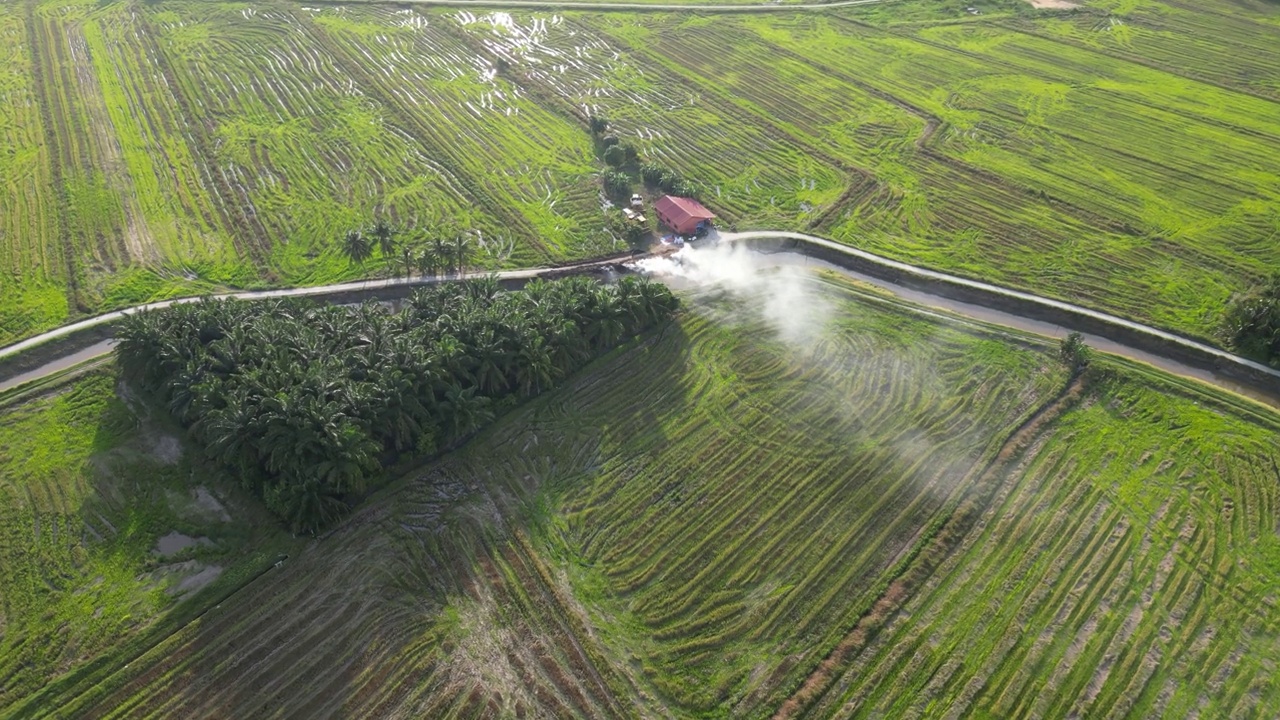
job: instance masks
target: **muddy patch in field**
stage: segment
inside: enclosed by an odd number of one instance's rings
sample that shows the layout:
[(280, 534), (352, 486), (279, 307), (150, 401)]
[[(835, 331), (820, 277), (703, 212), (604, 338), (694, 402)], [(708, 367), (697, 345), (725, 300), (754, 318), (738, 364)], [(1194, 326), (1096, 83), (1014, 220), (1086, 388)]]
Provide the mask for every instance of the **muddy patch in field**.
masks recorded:
[(157, 460), (166, 465), (174, 465), (179, 461), (182, 455), (181, 441), (173, 435), (158, 433), (150, 437), (150, 452)]
[(199, 591), (218, 578), (224, 569), (218, 565), (209, 565), (193, 560), (167, 565), (157, 569), (152, 575), (159, 581), (169, 581), (165, 592), (174, 596), (183, 595)]
[(200, 590), (219, 577), (222, 571), (222, 566), (210, 565), (200, 569), (195, 573), (183, 579), (170, 589), (171, 594), (185, 594)]
[(1080, 7), (1080, 3), (1072, 2), (1068, 0), (1025, 0), (1036, 9), (1072, 9)]
[(231, 522), (233, 518), (223, 500), (213, 493), (207, 486), (202, 485), (186, 490), (168, 488), (165, 492), (169, 508), (179, 517), (202, 525), (212, 523), (224, 523)]
[(212, 541), (205, 537), (194, 538), (175, 531), (159, 538), (153, 551), (163, 557), (169, 557), (189, 548), (199, 546), (212, 546)]
[(201, 486), (194, 489), (194, 502), (196, 507), (211, 517), (215, 517), (222, 522), (230, 522), (232, 519), (225, 507), (207, 488)]

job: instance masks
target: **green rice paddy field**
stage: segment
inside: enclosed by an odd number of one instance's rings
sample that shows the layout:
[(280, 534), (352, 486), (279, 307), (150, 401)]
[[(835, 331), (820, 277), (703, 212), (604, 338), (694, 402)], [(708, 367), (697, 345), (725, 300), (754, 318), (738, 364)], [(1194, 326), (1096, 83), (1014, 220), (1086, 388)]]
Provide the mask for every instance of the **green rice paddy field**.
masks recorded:
[(1224, 302), (1280, 265), (1280, 7), (1262, 0), (1098, 0), (1070, 10), (1039, 10), (1015, 0), (966, 3), (907, 0), (817, 12), (767, 13), (489, 11), (371, 3), (311, 6), (286, 2), (24, 0), (0, 4), (0, 342), (10, 341), (100, 310), (217, 288), (327, 283), (371, 271), (349, 263), (337, 249), (342, 232), (384, 216), (409, 232), (442, 227), (474, 228), (500, 249), (482, 261), (495, 267), (544, 264), (614, 251), (598, 195), (600, 171), (586, 119), (606, 115), (619, 137), (693, 181), (727, 227), (808, 230), (904, 260), (1065, 298), (1200, 337), (1213, 337)]
[[(163, 467), (176, 496), (205, 480), (188, 465), (158, 465), (151, 438), (161, 430), (118, 394), (109, 373), (76, 380), (5, 413), (4, 432), (14, 437), (66, 431), (81, 439), (4, 482), (6, 494), (51, 505), (35, 518), (21, 503), (2, 504), (7, 553), (24, 546), (29, 567), (48, 565), (27, 596), (5, 597), (0, 716), (127, 717), (1273, 717), (1280, 709), (1280, 537), (1280, 416), (1245, 401), (1114, 359), (1101, 358), (1073, 381), (1049, 343), (916, 310), (833, 278), (814, 275), (804, 285), (827, 313), (821, 330), (790, 342), (730, 295), (699, 291), (676, 322), (596, 362), (562, 389), (522, 406), (455, 453), (402, 477), (329, 536), (303, 544), (270, 535), (217, 542), (230, 579), (176, 605), (163, 592), (179, 579), (149, 581), (138, 567), (156, 536), (172, 527), (209, 536), (208, 525), (179, 524), (163, 499), (115, 539), (91, 535), (129, 515), (83, 489), (108, 457), (125, 452), (140, 465), (114, 475), (139, 486), (151, 467)], [(245, 583), (279, 552), (292, 554), (281, 566)], [(105, 606), (99, 618), (62, 610)], [(226, 529), (250, 525), (239, 511)]]

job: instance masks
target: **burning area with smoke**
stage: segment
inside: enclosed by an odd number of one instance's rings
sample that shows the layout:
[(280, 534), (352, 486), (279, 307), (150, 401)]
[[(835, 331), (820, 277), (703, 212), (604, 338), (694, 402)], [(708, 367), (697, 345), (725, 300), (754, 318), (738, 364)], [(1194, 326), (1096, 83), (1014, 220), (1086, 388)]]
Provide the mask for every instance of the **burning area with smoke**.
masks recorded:
[(739, 245), (723, 243), (704, 247), (686, 246), (672, 254), (642, 259), (630, 264), (635, 270), (663, 281), (675, 289), (692, 289), (721, 290), (732, 295), (738, 310), (763, 320), (788, 344), (803, 346), (810, 345), (821, 335), (833, 312), (831, 301), (820, 293), (810, 271), (795, 262), (780, 262), (769, 254), (758, 253)]

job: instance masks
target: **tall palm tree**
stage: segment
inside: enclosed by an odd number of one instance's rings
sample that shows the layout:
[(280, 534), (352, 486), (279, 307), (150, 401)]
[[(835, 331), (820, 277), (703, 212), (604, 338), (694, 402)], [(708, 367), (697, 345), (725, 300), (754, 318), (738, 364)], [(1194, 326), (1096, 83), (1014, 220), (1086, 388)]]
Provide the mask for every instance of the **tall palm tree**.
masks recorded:
[(449, 437), (453, 441), (463, 438), (493, 420), (493, 413), (488, 409), (489, 401), (487, 397), (477, 395), (475, 387), (463, 388), (455, 384), (445, 394), (445, 400), (441, 404), (445, 426), (449, 432)]
[(595, 299), (595, 307), (592, 313), (591, 333), (598, 348), (603, 349), (608, 348), (617, 343), (624, 333), (624, 326), (621, 319), (622, 312), (614, 295), (607, 291), (601, 291)]
[(403, 269), (405, 279), (412, 278), (412, 273), (415, 268), (415, 264), (416, 260), (413, 248), (406, 246), (402, 248), (397, 270)]
[(562, 319), (556, 328), (552, 328), (550, 353), (553, 363), (561, 375), (566, 375), (574, 369), (582, 359), (589, 355), (589, 347), (578, 325), (574, 321), (567, 319)]
[(506, 390), (508, 385), (505, 370), (510, 353), (491, 328), (486, 328), (477, 335), (472, 355), (475, 382), (480, 391), (488, 395), (495, 396)]
[(451, 247), (456, 273), (459, 277), (462, 277), (468, 264), (470, 253), (470, 240), (465, 234), (459, 233), (454, 239)]
[(527, 396), (531, 396), (540, 393), (543, 389), (552, 385), (556, 369), (546, 342), (542, 335), (528, 334), (520, 345), (517, 354), (518, 361), (516, 366), (517, 382), (520, 392)]
[[(417, 290), (403, 311), (393, 316), (371, 302), (357, 307), (316, 306), (300, 300), (195, 303), (127, 317), (120, 330), (119, 364), (127, 373), (140, 378), (214, 460), (236, 476), (294, 530), (315, 530), (345, 512), (344, 496), (363, 492), (384, 450), (433, 452), (470, 434), (493, 419), (491, 404), (513, 394), (535, 395), (628, 333), (653, 324), (676, 308), (676, 300), (665, 287), (639, 280), (605, 288), (586, 278), (531, 283), (525, 293), (502, 293), (493, 278), (478, 278), (467, 283), (441, 283)], [(440, 268), (456, 261), (455, 247), (441, 242), (441, 253), (426, 248)]]
[(449, 245), (443, 237), (438, 234), (432, 237), (431, 244), (432, 255), (437, 264), (437, 272), (448, 272), (450, 265), (448, 260), (451, 256), (451, 249)]
[(371, 235), (378, 248), (380, 254), (384, 259), (388, 259), (392, 256), (396, 249), (395, 230), (385, 219), (380, 219), (376, 221), (371, 230)]
[(324, 481), (318, 477), (282, 478), (266, 488), (264, 499), (268, 507), (287, 522), (292, 532), (314, 532), (334, 521), (344, 513), (348, 507), (329, 491)]
[(164, 381), (160, 360), (160, 349), (166, 338), (165, 316), (158, 312), (144, 310), (128, 314), (120, 324), (117, 334), (118, 341), (116, 355), (125, 376), (139, 380), (146, 389), (155, 390)]
[(478, 277), (467, 280), (465, 284), (469, 295), (474, 298), (490, 303), (496, 298), (501, 290), (501, 286), (496, 274), (489, 274), (482, 277)]
[(372, 251), (371, 243), (360, 230), (354, 229), (348, 231), (344, 237), (342, 245), (342, 250), (349, 260), (361, 265), (371, 257)]
[(436, 275), (438, 267), (438, 260), (434, 250), (430, 247), (423, 247), (416, 252), (414, 256), (414, 266), (423, 278)]

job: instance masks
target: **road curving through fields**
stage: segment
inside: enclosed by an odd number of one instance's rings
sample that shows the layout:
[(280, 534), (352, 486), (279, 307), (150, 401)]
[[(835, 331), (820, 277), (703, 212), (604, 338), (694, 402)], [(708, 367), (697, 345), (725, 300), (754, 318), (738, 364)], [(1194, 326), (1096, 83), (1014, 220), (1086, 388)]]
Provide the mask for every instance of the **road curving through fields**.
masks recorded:
[[(792, 231), (755, 231), (719, 234), (715, 241), (735, 244), (776, 255), (778, 265), (811, 259), (886, 289), (915, 304), (937, 307), (984, 322), (1049, 337), (1060, 337), (1073, 330), (1085, 334), (1087, 342), (1100, 351), (1125, 357), (1280, 408), (1280, 371), (1189, 338), (1086, 307), (899, 262), (824, 238)], [(101, 315), (56, 329), (0, 349), (0, 392), (52, 375), (111, 352), (110, 324), (132, 313), (197, 301), (201, 298), (184, 298), (142, 305)], [(455, 278), (393, 278), (311, 287), (221, 294), (210, 297), (252, 300), (292, 297), (310, 297), (329, 302), (356, 302), (402, 296), (412, 288)], [(619, 257), (560, 267), (497, 272), (503, 282), (521, 282), (540, 277), (602, 270), (628, 259)], [(12, 362), (15, 358), (42, 350), (40, 361), (26, 368)]]
[(1073, 331), (1083, 333), (1099, 350), (1156, 366), (1176, 374), (1190, 377), (1280, 407), (1280, 371), (1193, 339), (1073, 303), (1062, 301), (900, 262), (824, 238), (792, 231), (756, 231), (720, 234), (719, 242), (738, 243), (765, 251), (790, 251), (832, 264), (841, 270), (850, 271), (917, 304), (940, 305), (955, 312), (991, 323), (1057, 338)]

